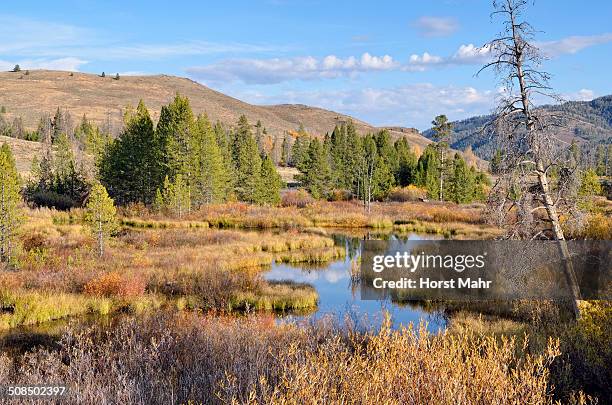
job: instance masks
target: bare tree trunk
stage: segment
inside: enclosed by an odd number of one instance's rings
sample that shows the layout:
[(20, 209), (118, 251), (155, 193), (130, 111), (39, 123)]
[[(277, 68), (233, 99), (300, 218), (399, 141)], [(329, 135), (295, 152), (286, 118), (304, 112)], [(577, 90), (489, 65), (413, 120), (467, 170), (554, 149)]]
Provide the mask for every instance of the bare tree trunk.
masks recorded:
[[(542, 195), (542, 200), (550, 222), (555, 240), (559, 242), (559, 246), (563, 261), (566, 278), (573, 297), (571, 304), (576, 320), (580, 317), (578, 305), (578, 300), (580, 300), (580, 292), (572, 261), (561, 225), (556, 205), (551, 195), (550, 185), (540, 150), (539, 139), (536, 139), (537, 135), (535, 125), (535, 121), (530, 108), (530, 103), (528, 91), (529, 87), (526, 83), (523, 67), (524, 55), (523, 39), (518, 34), (515, 14), (511, 11), (510, 18), (512, 26), (512, 36), (514, 44), (514, 59), (516, 71), (516, 78), (518, 79), (520, 91), (522, 108), (526, 127), (528, 134), (528, 138), (534, 141), (532, 146), (534, 149), (537, 176)], [(510, 10), (513, 10), (512, 6), (508, 6)]]

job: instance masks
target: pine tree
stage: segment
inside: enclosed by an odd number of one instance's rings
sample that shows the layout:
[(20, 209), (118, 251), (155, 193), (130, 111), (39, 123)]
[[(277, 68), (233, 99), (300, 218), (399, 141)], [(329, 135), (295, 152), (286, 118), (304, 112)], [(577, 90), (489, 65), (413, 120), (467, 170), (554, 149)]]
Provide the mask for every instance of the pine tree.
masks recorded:
[(229, 175), (224, 164), (222, 155), (216, 140), (215, 134), (207, 117), (202, 115), (197, 119), (192, 140), (193, 163), (192, 200), (196, 206), (203, 204), (217, 202), (221, 202), (227, 200), (227, 185), (229, 181)]
[(258, 202), (261, 204), (271, 205), (275, 206), (279, 204), (281, 200), (280, 193), (282, 186), (282, 180), (276, 169), (272, 160), (267, 154), (262, 161), (260, 188)]
[(331, 169), (328, 156), (324, 147), (317, 138), (310, 140), (306, 162), (303, 167), (303, 173), (298, 177), (304, 187), (311, 193), (314, 198), (326, 198), (330, 193), (332, 186)]
[(234, 187), (234, 169), (232, 155), (232, 144), (229, 133), (223, 127), (221, 123), (218, 120), (213, 129), (218, 146), (222, 157), (222, 161), (224, 166), (224, 170), (227, 175), (227, 180), (225, 194), (229, 200), (232, 198)]
[(401, 187), (405, 187), (416, 182), (416, 175), (417, 157), (411, 150), (406, 137), (403, 137), (396, 141), (394, 146), (396, 151), (398, 163), (398, 167), (395, 174), (396, 181)]
[(371, 196), (373, 200), (383, 200), (388, 197), (390, 191), (394, 185), (395, 181), (392, 169), (391, 169), (382, 155), (378, 155), (375, 162), (374, 171), (372, 179), (372, 194)]
[(20, 180), (12, 153), (10, 148), (7, 144), (3, 144), (0, 148), (0, 261), (11, 264), (14, 258), (13, 254), (16, 242), (16, 232), (22, 219), (20, 207)]
[(104, 256), (104, 247), (105, 239), (111, 236), (117, 227), (116, 215), (116, 211), (113, 200), (109, 196), (105, 188), (99, 183), (95, 183), (91, 190), (86, 207), (85, 214), (85, 220), (89, 225), (92, 232), (95, 236), (97, 241), (97, 252), (99, 257)]
[(195, 122), (194, 116), (190, 106), (189, 99), (181, 96), (177, 94), (172, 102), (167, 106), (162, 107), (158, 124), (156, 130), (156, 136), (160, 141), (164, 151), (163, 158), (163, 162), (166, 168), (165, 174), (174, 179), (178, 173), (183, 174), (183, 178), (188, 184), (190, 183), (193, 169), (189, 166), (192, 161), (190, 148), (193, 129)]
[(120, 204), (139, 202), (150, 204), (155, 196), (155, 190), (161, 186), (165, 169), (164, 162), (164, 150), (162, 145), (156, 137), (148, 110), (141, 99), (135, 112), (126, 115), (125, 129), (117, 139), (109, 145), (101, 161), (99, 170), (102, 183), (107, 187), (111, 196)]
[(180, 218), (189, 212), (191, 208), (190, 191), (188, 186), (179, 172), (176, 176), (173, 182), (169, 180), (168, 176), (165, 177), (163, 188), (162, 198), (165, 208), (170, 212)]
[(418, 159), (416, 171), (416, 185), (426, 188), (428, 192), (428, 197), (434, 199), (439, 199), (440, 195), (440, 175), (439, 173), (440, 165), (436, 146), (428, 145)]
[(309, 143), (310, 143), (308, 137), (304, 135), (302, 136), (298, 135), (292, 147), (291, 154), (291, 165), (301, 171), (304, 169), (307, 164)]
[(235, 170), (235, 190), (237, 198), (242, 201), (254, 203), (258, 201), (259, 195), (261, 176), (261, 168), (262, 164), (261, 159), (256, 142), (251, 131), (247, 118), (243, 115), (239, 119), (233, 141), (232, 150), (232, 154)]
[(447, 199), (454, 201), (456, 203), (468, 203), (473, 201), (475, 182), (471, 172), (463, 158), (456, 152), (453, 162), (453, 170), (452, 175), (449, 180)]

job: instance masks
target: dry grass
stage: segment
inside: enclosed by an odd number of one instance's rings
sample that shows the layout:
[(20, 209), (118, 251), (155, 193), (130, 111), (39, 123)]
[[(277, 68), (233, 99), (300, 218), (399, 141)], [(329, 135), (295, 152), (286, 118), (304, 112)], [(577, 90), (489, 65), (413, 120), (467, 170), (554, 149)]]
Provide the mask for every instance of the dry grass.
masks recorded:
[[(169, 221), (173, 226), (156, 226), (123, 230), (108, 243), (106, 255), (101, 261), (94, 253), (94, 242), (87, 229), (79, 223), (80, 211), (61, 213), (46, 209), (29, 210), (21, 235), (22, 247), (19, 271), (0, 274), (0, 294), (11, 294), (10, 313), (3, 314), (1, 325), (6, 328), (88, 313), (105, 313), (121, 310), (137, 312), (147, 307), (156, 308), (163, 305), (218, 311), (234, 310), (243, 306), (236, 304), (236, 297), (241, 295), (262, 303), (252, 306), (264, 309), (301, 309), (316, 306), (317, 296), (305, 286), (287, 286), (284, 292), (271, 300), (275, 293), (273, 288), (261, 278), (262, 269), (278, 260), (289, 262), (320, 263), (344, 256), (344, 250), (337, 248), (331, 238), (295, 230), (278, 233), (268, 233), (213, 229), (202, 226), (183, 226), (194, 222)], [(31, 316), (20, 315), (31, 310)]]
[(431, 336), (424, 328), (391, 331), (386, 323), (378, 333), (362, 333), (338, 330), (324, 323), (301, 329), (292, 325), (275, 326), (272, 318), (213, 318), (184, 314), (180, 316), (160, 315), (139, 320), (125, 319), (106, 332), (97, 328), (80, 331), (75, 328), (65, 334), (58, 351), (41, 350), (11, 359), (5, 356), (0, 357), (0, 384), (30, 384), (61, 380), (70, 386), (69, 395), (61, 401), (68, 404), (120, 403), (152, 404), (181, 403), (404, 403), (477, 404), (484, 403), (507, 404), (523, 403), (542, 404), (551, 403), (548, 365), (559, 354), (555, 343), (550, 343), (542, 356), (517, 355), (517, 345), (513, 339), (498, 340), (469, 333)]

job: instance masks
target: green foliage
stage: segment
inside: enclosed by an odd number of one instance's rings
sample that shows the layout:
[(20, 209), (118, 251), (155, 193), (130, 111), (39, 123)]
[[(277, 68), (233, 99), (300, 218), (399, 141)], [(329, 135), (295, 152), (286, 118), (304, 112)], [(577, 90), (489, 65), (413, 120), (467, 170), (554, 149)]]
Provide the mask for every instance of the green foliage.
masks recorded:
[(56, 140), (54, 156), (49, 148), (40, 161), (34, 159), (32, 169), (33, 179), (28, 185), (25, 192), (26, 199), (38, 206), (52, 207), (61, 210), (81, 206), (89, 191), (90, 186), (85, 174), (82, 164), (77, 166), (71, 142), (65, 134), (60, 134)]
[(416, 182), (416, 175), (417, 157), (411, 150), (406, 138), (403, 137), (395, 142), (395, 148), (397, 156), (396, 182), (402, 187), (405, 187)]
[[(126, 116), (125, 128), (121, 135), (106, 148), (106, 152), (102, 156), (99, 168), (99, 175), (102, 182), (116, 201), (121, 204), (140, 202), (150, 204), (155, 196), (155, 190), (162, 185), (164, 165), (162, 167), (163, 155), (162, 146), (155, 136), (152, 120), (144, 103), (140, 101), (136, 111)], [(96, 145), (98, 141), (94, 132), (93, 138)]]
[(84, 218), (85, 222), (89, 224), (92, 233), (96, 236), (97, 242), (97, 252), (100, 258), (104, 253), (104, 242), (106, 238), (110, 237), (117, 227), (116, 211), (113, 200), (109, 196), (106, 190), (102, 184), (96, 182), (93, 186), (89, 195)]
[(308, 150), (310, 141), (307, 135), (298, 135), (298, 136), (293, 144), (291, 151), (290, 165), (302, 171), (307, 163), (308, 155)]
[(309, 142), (308, 152), (302, 164), (302, 174), (299, 178), (303, 185), (310, 193), (315, 198), (326, 198), (331, 191), (332, 184), (331, 169), (329, 162), (329, 158), (326, 150), (319, 140), (315, 138)]
[(474, 191), (475, 179), (472, 173), (467, 166), (464, 159), (458, 154), (455, 154), (453, 162), (453, 172), (451, 178), (449, 178), (449, 192), (446, 198), (457, 203), (467, 203), (472, 201), (474, 197)]
[(239, 119), (236, 130), (234, 134), (232, 148), (232, 156), (235, 169), (235, 192), (238, 198), (243, 201), (254, 203), (258, 202), (260, 197), (261, 181), (261, 171), (262, 163), (256, 141), (251, 131), (247, 118), (243, 115)]
[(12, 263), (14, 259), (13, 253), (15, 249), (16, 241), (16, 232), (22, 219), (20, 208), (21, 197), (20, 196), (20, 180), (12, 153), (10, 148), (7, 144), (3, 144), (0, 148), (0, 262), (5, 262)]
[(154, 206), (161, 207), (167, 211), (180, 218), (191, 210), (191, 204), (189, 187), (183, 179), (182, 174), (178, 174), (173, 182), (169, 180), (168, 176), (166, 176), (163, 185), (163, 191), (160, 193), (158, 189), (154, 202)]
[(18, 64), (16, 64), (12, 70), (12, 72), (20, 72), (21, 70), (20, 65)]
[(215, 133), (207, 117), (205, 116), (199, 116), (194, 127), (193, 136), (191, 140), (192, 162), (192, 186), (193, 190), (191, 198), (196, 206), (208, 203), (215, 203), (227, 201), (230, 191), (227, 187), (230, 175), (223, 161), (223, 156), (216, 139)]
[(282, 180), (276, 169), (272, 160), (267, 154), (262, 161), (261, 174), (260, 190), (258, 202), (262, 204), (277, 206), (281, 202), (280, 192), (282, 185)]
[(601, 184), (599, 180), (598, 173), (594, 169), (590, 168), (583, 173), (579, 190), (579, 194), (582, 196), (602, 195), (602, 188)]
[(437, 148), (432, 145), (428, 145), (419, 158), (417, 164), (415, 179), (418, 186), (423, 187), (427, 189), (429, 198), (438, 199), (440, 190), (439, 186), (440, 166)]
[(168, 175), (172, 180), (179, 172), (188, 183), (191, 179), (191, 139), (195, 123), (194, 116), (187, 97), (183, 97), (177, 94), (172, 102), (167, 106), (163, 106), (160, 114), (160, 118), (156, 130), (157, 138), (159, 139), (163, 153), (162, 157), (165, 168), (165, 175)]

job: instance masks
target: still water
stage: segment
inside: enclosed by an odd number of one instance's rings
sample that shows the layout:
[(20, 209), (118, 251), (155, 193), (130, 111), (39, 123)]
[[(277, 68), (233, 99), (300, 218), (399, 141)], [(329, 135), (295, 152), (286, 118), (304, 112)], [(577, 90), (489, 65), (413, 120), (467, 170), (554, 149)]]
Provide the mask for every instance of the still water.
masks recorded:
[[(305, 315), (287, 315), (284, 320), (293, 321), (313, 320), (328, 317), (344, 322), (349, 322), (362, 329), (375, 329), (379, 327), (386, 313), (390, 314), (393, 328), (397, 328), (402, 325), (407, 326), (412, 323), (417, 327), (422, 320), (427, 323), (428, 329), (432, 332), (440, 331), (446, 327), (446, 321), (437, 314), (427, 312), (416, 304), (410, 305), (393, 302), (389, 299), (379, 300), (361, 300), (360, 295), (360, 287), (351, 281), (352, 266), (358, 266), (360, 254), (360, 238), (335, 235), (336, 243), (340, 246), (344, 245), (347, 251), (346, 258), (315, 267), (308, 265), (290, 265), (282, 263), (273, 264), (272, 268), (264, 276), (267, 281), (288, 281), (311, 284), (317, 291), (319, 296), (318, 307), (315, 312)], [(394, 240), (400, 239), (403, 241), (414, 240), (435, 239), (430, 235), (411, 234), (400, 237), (388, 234), (386, 238)]]

